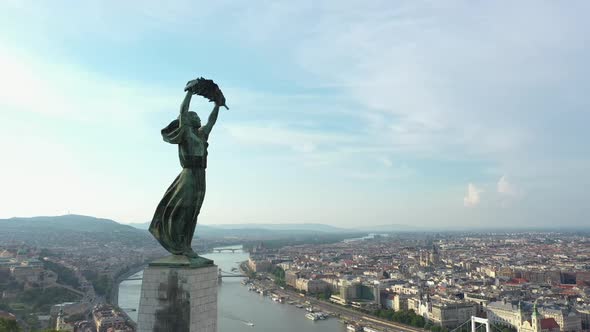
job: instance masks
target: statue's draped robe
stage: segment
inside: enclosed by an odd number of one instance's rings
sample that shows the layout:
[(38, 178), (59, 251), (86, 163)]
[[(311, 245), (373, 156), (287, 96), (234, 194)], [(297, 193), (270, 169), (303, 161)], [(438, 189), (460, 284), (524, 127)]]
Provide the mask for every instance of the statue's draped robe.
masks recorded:
[(164, 140), (169, 143), (178, 145), (180, 163), (183, 168), (181, 172), (166, 191), (155, 212), (149, 230), (164, 248), (174, 254), (181, 254), (192, 251), (191, 242), (196, 226), (199, 213), (204, 199), (206, 187), (205, 178), (207, 151), (207, 135), (201, 130), (190, 127), (189, 121), (182, 121), (174, 120), (165, 128), (161, 131)]

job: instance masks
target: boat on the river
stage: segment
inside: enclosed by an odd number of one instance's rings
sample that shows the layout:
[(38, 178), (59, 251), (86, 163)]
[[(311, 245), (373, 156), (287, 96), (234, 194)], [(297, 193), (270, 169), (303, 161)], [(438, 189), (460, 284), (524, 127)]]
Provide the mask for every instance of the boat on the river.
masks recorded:
[(316, 321), (317, 320), (324, 320), (328, 317), (325, 313), (321, 312), (310, 312), (305, 315), (308, 319)]
[(307, 318), (313, 321), (317, 321), (319, 319), (318, 315), (317, 315), (314, 313), (308, 313), (304, 316)]
[(347, 331), (356, 332), (363, 332), (363, 327), (356, 325), (349, 324), (348, 326), (347, 324)]
[(284, 297), (281, 296), (276, 294), (271, 294), (272, 300), (275, 302), (280, 303), (284, 303), (285, 300)]
[(356, 332), (363, 332), (363, 326), (354, 324), (348, 324), (347, 327), (347, 331)]
[(245, 321), (244, 324), (245, 324), (252, 327), (254, 326), (254, 323), (249, 321)]

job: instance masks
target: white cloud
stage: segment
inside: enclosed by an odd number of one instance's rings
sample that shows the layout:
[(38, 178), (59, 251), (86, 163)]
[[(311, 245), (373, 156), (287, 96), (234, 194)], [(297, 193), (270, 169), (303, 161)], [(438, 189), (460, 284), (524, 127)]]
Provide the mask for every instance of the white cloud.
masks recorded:
[[(436, 158), (442, 155), (461, 158), (481, 158), (497, 163), (531, 155), (546, 147), (540, 142), (545, 133), (543, 118), (559, 110), (573, 107), (571, 97), (583, 94), (589, 82), (582, 74), (564, 78), (563, 73), (579, 73), (580, 61), (562, 61), (564, 56), (582, 59), (588, 55), (588, 48), (582, 47), (589, 37), (583, 34), (584, 18), (580, 11), (587, 3), (575, 2), (568, 6), (527, 2), (509, 3), (432, 2), (375, 2), (370, 5), (338, 1), (337, 10), (329, 10), (330, 5), (282, 5), (251, 9), (245, 23), (238, 18), (238, 27), (248, 26), (253, 43), (281, 45), (282, 54), (293, 59), (319, 85), (332, 86), (351, 98), (351, 103), (358, 104), (371, 134), (373, 144), (394, 147), (402, 153), (418, 153)], [(270, 29), (256, 22), (260, 18), (278, 25), (281, 29)], [(563, 89), (564, 83), (578, 80), (583, 84), (572, 84), (568, 92)], [(309, 21), (304, 28), (294, 17), (304, 16)], [(559, 117), (565, 123), (572, 122), (571, 118)], [(506, 121), (507, 113), (515, 121)], [(522, 28), (523, 17), (529, 22)], [(529, 161), (527, 168), (534, 167)]]
[(518, 197), (522, 196), (522, 191), (509, 181), (507, 177), (504, 174), (499, 180), (497, 184), (497, 191), (501, 196), (510, 197)]
[(387, 157), (383, 157), (378, 160), (385, 166), (385, 167), (390, 168), (393, 166), (393, 163), (391, 159)]
[(467, 193), (465, 197), (464, 198), (464, 205), (468, 207), (475, 206), (479, 204), (480, 202), (480, 195), (483, 191), (475, 186), (473, 183), (469, 183), (467, 189)]
[(497, 184), (497, 192), (501, 194), (509, 195), (511, 196), (515, 194), (514, 188), (513, 187), (511, 183), (507, 180), (506, 176), (502, 176), (499, 180)]

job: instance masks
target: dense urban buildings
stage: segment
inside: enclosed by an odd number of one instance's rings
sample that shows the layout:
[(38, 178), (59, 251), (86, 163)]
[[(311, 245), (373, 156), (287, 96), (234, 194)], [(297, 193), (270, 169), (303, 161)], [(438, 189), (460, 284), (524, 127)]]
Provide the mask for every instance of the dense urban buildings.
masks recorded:
[(464, 233), (449, 233), (434, 235), (405, 234), (375, 235), (366, 238), (330, 244), (289, 246), (275, 250), (259, 250), (251, 256), (249, 264), (253, 271), (271, 271), (276, 268), (284, 269), (286, 286), (306, 294), (315, 294), (334, 303), (371, 312), (380, 309), (389, 309), (397, 311), (413, 311), (431, 324), (448, 329), (456, 328), (474, 316), (485, 317), (496, 326), (503, 326), (520, 332), (539, 331), (581, 331), (590, 329), (588, 322), (590, 286), (588, 275), (590, 267), (590, 243), (587, 236), (572, 234), (544, 233), (492, 233), (486, 234)]
[[(579, 233), (391, 233), (317, 244), (279, 245), (268, 246), (263, 242), (248, 245), (251, 258), (242, 266), (258, 278), (271, 278), (285, 290), (371, 315), (378, 312), (407, 313), (427, 328), (437, 327), (449, 331), (462, 325), (473, 316), (487, 318), (495, 327), (521, 332), (570, 332), (590, 330), (590, 237)], [(4, 319), (20, 319), (21, 324), (78, 332), (133, 331), (135, 324), (113, 304), (114, 286), (121, 278), (138, 269), (148, 260), (164, 255), (161, 249), (151, 243), (131, 245), (115, 242), (105, 243), (86, 241), (78, 246), (49, 245), (45, 247), (13, 243), (0, 245), (0, 313)], [(14, 303), (26, 303), (26, 310), (15, 310)]]

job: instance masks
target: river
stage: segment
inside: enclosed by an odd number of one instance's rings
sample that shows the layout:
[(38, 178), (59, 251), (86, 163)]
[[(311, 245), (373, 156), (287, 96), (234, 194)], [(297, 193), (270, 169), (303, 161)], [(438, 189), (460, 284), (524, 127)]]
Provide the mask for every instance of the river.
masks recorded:
[[(341, 332), (346, 331), (345, 325), (335, 318), (315, 322), (305, 318), (305, 310), (297, 308), (293, 305), (276, 303), (269, 298), (247, 290), (240, 282), (243, 278), (224, 278), (219, 287), (218, 300), (218, 332), (230, 332), (246, 330), (259, 331), (273, 331), (296, 332), (304, 331), (315, 332)], [(118, 303), (120, 307), (125, 309), (132, 319), (137, 320), (137, 311), (131, 311), (138, 308), (141, 288), (141, 280), (127, 280), (120, 283)], [(206, 258), (212, 259), (224, 271), (230, 272), (233, 267), (237, 268), (239, 263), (248, 259), (248, 254), (240, 250), (234, 253), (228, 252), (206, 254)], [(248, 321), (254, 322), (255, 326), (249, 327), (244, 323)], [(132, 277), (141, 277), (143, 272), (139, 272)], [(242, 248), (240, 246), (224, 248)]]

